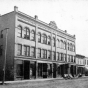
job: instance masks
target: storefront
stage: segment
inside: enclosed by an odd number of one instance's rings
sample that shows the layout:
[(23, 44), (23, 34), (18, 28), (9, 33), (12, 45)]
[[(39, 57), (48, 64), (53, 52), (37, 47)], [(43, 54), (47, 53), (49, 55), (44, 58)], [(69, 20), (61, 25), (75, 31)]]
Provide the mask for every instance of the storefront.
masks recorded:
[[(37, 79), (35, 78), (39, 79), (48, 78), (53, 78), (64, 77), (65, 74), (70, 74), (74, 77), (75, 74), (76, 76), (76, 66), (74, 65), (70, 65), (70, 66), (69, 68), (69, 64), (61, 63), (54, 63), (56, 62), (52, 63), (54, 62), (45, 61), (41, 61), (37, 60), (39, 61), (25, 60), (15, 60), (14, 69), (14, 76), (15, 80), (22, 80)], [(79, 70), (78, 69), (79, 72), (78, 73), (81, 71)]]
[(15, 76), (15, 79), (18, 80), (25, 80), (32, 79), (36, 78), (36, 61), (20, 60), (16, 60), (15, 63), (15, 67), (14, 65), (15, 74), (14, 72)]

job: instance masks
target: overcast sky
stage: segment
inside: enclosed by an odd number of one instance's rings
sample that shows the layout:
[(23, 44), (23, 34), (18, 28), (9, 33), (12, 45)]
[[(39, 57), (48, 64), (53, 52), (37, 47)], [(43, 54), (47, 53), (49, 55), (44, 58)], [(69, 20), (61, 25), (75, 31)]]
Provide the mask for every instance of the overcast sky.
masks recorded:
[(74, 35), (75, 33), (76, 37), (76, 52), (77, 54), (86, 55), (84, 56), (88, 57), (88, 0), (0, 0), (0, 14), (2, 15), (6, 13), (10, 12), (14, 10), (14, 6), (17, 6), (19, 11), (23, 12), (33, 17), (35, 16), (33, 15), (38, 15), (39, 20), (41, 20), (47, 23), (49, 23), (51, 21), (55, 21), (59, 29), (66, 30), (69, 34)]

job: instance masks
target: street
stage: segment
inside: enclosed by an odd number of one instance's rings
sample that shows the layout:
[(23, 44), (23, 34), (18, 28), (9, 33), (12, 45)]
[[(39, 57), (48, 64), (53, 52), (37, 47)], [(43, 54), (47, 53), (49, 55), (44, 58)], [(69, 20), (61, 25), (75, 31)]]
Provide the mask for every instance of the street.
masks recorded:
[(62, 80), (54, 80), (40, 81), (36, 81), (38, 82), (34, 81), (26, 82), (27, 83), (23, 82), (25, 83), (18, 83), (10, 84), (0, 85), (0, 88), (88, 88), (88, 78), (78, 78), (80, 79), (76, 79)]

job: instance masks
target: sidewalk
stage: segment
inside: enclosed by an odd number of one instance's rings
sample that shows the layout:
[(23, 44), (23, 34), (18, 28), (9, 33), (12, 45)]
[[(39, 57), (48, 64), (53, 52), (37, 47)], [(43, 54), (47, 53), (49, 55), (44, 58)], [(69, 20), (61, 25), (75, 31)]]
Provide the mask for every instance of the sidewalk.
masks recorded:
[[(39, 82), (44, 81), (57, 80), (66, 80), (63, 78), (47, 78), (45, 79), (35, 79), (23, 80), (10, 81), (6, 81), (3, 83), (8, 84), (22, 83), (33, 82), (37, 82), (41, 81)], [(73, 78), (76, 79), (88, 78), (88, 76), (84, 76), (79, 78)], [(2, 81), (0, 81), (0, 84), (2, 84)], [(66, 79), (69, 80), (71, 79)]]
[[(47, 78), (45, 79), (32, 79), (26, 80), (22, 80), (10, 81), (6, 81), (3, 83), (8, 84), (20, 83), (33, 82), (45, 81), (54, 80), (62, 80), (64, 78)], [(2, 84), (2, 81), (0, 81), (0, 84)]]

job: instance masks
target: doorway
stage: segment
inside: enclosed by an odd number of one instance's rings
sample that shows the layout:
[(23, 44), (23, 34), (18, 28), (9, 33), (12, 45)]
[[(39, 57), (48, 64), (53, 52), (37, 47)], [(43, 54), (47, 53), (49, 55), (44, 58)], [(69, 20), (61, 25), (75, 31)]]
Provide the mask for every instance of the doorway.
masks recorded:
[(24, 61), (24, 79), (30, 79), (29, 73), (30, 73), (29, 67), (30, 63), (29, 61)]

